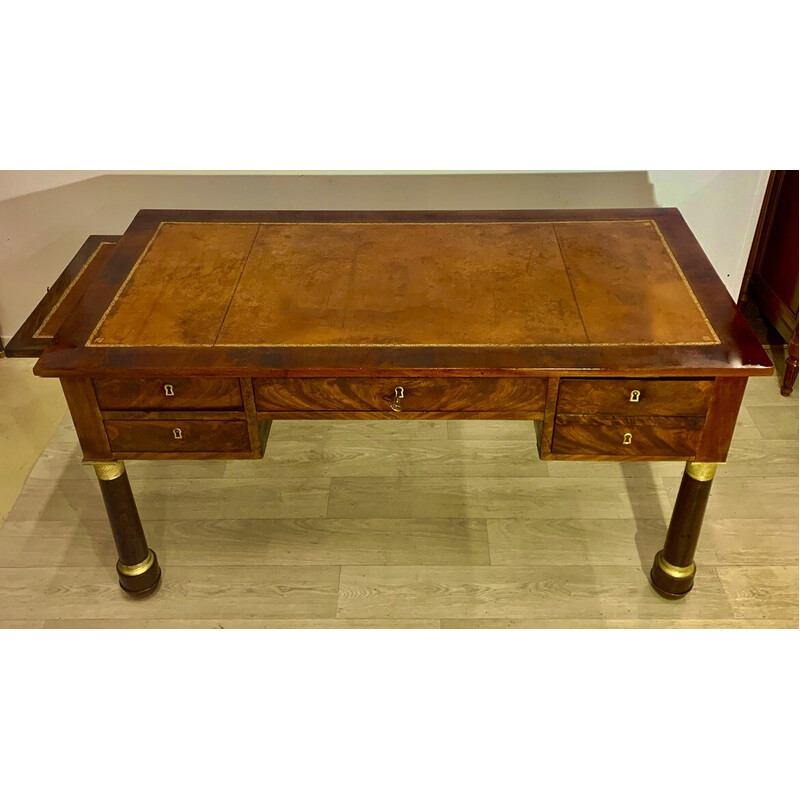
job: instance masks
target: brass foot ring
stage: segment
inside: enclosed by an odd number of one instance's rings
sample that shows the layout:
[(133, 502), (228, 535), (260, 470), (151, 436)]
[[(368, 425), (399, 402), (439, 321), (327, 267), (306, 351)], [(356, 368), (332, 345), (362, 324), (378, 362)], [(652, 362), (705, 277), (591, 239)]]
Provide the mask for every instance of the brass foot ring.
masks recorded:
[(694, 563), (684, 567), (675, 566), (668, 562), (663, 555), (663, 550), (656, 555), (656, 562), (661, 571), (671, 577), (680, 580), (693, 579), (696, 572), (696, 567)]
[(661, 596), (670, 599), (677, 599), (683, 597), (692, 589), (696, 572), (696, 567), (694, 563), (684, 567), (673, 565), (664, 558), (662, 550), (656, 555), (650, 575), (652, 586)]
[(147, 558), (140, 563), (133, 565), (125, 565), (120, 562), (117, 563), (117, 569), (120, 574), (131, 577), (143, 574), (151, 567), (155, 560), (155, 555), (153, 551), (149, 549)]
[(161, 572), (155, 552), (149, 549), (148, 555), (141, 563), (133, 565), (126, 565), (118, 562), (116, 567), (119, 578), (120, 586), (129, 594), (141, 597), (152, 593), (158, 586), (161, 576)]

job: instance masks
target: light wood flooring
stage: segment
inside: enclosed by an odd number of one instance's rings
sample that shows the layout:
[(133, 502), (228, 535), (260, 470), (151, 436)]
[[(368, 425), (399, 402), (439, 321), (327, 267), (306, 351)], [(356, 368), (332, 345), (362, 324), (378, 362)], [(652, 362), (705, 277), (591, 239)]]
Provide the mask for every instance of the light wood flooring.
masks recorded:
[(0, 357), (0, 525), (14, 505), (28, 475), (66, 412), (66, 403), (58, 380), (43, 380), (33, 375), (32, 368), (34, 363), (33, 359), (16, 359)]
[(798, 397), (781, 398), (778, 377), (750, 380), (728, 464), (718, 470), (698, 551), (696, 588), (686, 599), (672, 603), (657, 596), (646, 580), (655, 553), (661, 546), (682, 470), (681, 463), (591, 464), (538, 462), (532, 423), (488, 421), (274, 422), (263, 462), (132, 462), (127, 465), (149, 542), (159, 555), (163, 570), (163, 587), (147, 600), (131, 600), (116, 586), (114, 548), (93, 469), (81, 465), (75, 432), (67, 416), (39, 458), (0, 532), (0, 627), (72, 628), (185, 627), (483, 628), (488, 627), (781, 627), (798, 627)]

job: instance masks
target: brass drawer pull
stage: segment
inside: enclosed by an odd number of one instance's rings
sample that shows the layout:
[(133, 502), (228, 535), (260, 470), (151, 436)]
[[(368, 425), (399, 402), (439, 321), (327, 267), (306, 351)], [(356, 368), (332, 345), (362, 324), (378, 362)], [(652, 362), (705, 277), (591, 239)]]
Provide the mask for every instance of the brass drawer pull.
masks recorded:
[(396, 412), (402, 411), (401, 401), (404, 397), (404, 390), (402, 386), (397, 386), (394, 391), (394, 398), (390, 405), (391, 409)]
[(183, 438), (182, 431), (180, 428), (174, 428), (172, 432), (175, 440), (180, 440)]
[(630, 394), (630, 398), (629, 399), (631, 403), (638, 403), (640, 399), (640, 390), (632, 390)]
[(623, 439), (623, 445), (628, 445), (632, 444), (632, 434), (628, 432), (624, 434)]
[(170, 397), (174, 396), (174, 389), (173, 385), (169, 384), (165, 384), (163, 388), (166, 396), (170, 396)]

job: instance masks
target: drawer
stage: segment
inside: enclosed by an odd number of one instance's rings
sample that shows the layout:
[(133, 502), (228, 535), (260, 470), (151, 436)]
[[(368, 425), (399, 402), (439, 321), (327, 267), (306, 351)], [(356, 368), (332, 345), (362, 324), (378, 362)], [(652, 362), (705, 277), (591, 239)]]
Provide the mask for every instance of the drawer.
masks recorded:
[(698, 446), (704, 424), (704, 417), (635, 417), (631, 418), (570, 415), (558, 414), (556, 418), (552, 448), (553, 455), (640, 457), (664, 458), (693, 456)]
[(173, 378), (166, 377), (149, 379), (98, 379), (93, 381), (99, 407), (103, 410), (236, 410), (243, 408), (241, 389), (238, 379)]
[(243, 421), (161, 420), (106, 420), (105, 427), (112, 451), (117, 453), (136, 452), (148, 453), (153, 452), (242, 452), (250, 450), (247, 422)]
[(402, 389), (402, 397), (399, 401), (400, 411), (447, 411), (472, 412), (515, 411), (544, 412), (546, 380), (535, 378), (370, 378), (310, 379), (256, 379), (253, 386), (258, 411), (397, 411), (392, 408), (397, 389)]
[(559, 414), (615, 414), (627, 416), (652, 415), (681, 416), (705, 416), (713, 391), (714, 380), (652, 379), (564, 379), (560, 381), (557, 408)]

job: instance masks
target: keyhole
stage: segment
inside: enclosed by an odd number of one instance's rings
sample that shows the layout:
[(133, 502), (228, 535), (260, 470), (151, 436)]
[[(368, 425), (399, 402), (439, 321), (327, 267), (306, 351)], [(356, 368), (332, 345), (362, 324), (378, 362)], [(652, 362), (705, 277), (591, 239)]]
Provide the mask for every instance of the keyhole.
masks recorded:
[(397, 386), (394, 391), (394, 398), (390, 405), (393, 411), (399, 412), (402, 410), (401, 401), (404, 397), (404, 390), (402, 386)]
[(640, 391), (638, 390), (632, 390), (630, 396), (630, 402), (635, 403), (639, 402), (640, 398)]
[(623, 445), (630, 445), (632, 442), (632, 434), (630, 433), (625, 433), (623, 437)]
[(168, 396), (174, 396), (174, 390), (173, 385), (169, 384), (165, 384), (164, 387), (165, 395)]
[(178, 440), (182, 439), (182, 432), (180, 428), (177, 428), (173, 429), (173, 435), (176, 440)]

